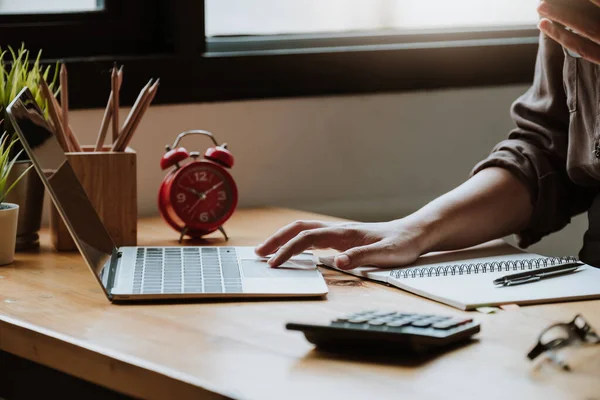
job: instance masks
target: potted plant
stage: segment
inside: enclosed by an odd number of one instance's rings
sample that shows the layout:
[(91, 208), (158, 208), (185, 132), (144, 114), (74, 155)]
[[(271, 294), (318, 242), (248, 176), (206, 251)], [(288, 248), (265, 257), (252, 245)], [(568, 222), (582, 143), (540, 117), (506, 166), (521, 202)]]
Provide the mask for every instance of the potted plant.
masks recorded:
[(9, 182), (9, 176), (16, 162), (23, 150), (21, 150), (13, 156), (11, 156), (13, 150), (18, 141), (18, 138), (9, 139), (9, 135), (5, 132), (0, 139), (0, 228), (0, 261), (0, 265), (13, 263), (15, 250), (17, 230), (17, 225), (19, 210), (19, 206), (16, 204), (4, 202), (8, 195), (31, 168), (31, 166), (22, 173), (13, 182)]
[[(4, 114), (7, 106), (26, 85), (47, 117), (47, 103), (42, 98), (40, 83), (42, 76), (49, 84), (50, 89), (54, 92), (57, 85), (58, 67), (56, 66), (51, 76), (52, 66), (43, 67), (40, 63), (41, 50), (35, 60), (31, 61), (29, 52), (23, 45), (16, 51), (9, 47), (8, 51), (0, 49), (0, 115)], [(39, 238), (38, 234), (41, 224), (43, 205), (44, 187), (37, 174), (29, 174), (16, 185), (6, 199), (7, 202), (15, 203), (20, 206), (17, 227), (17, 250), (24, 250), (39, 247)], [(25, 171), (32, 166), (18, 141), (11, 147), (11, 159), (16, 159), (7, 181), (9, 186), (18, 181)], [(15, 132), (5, 115), (4, 124), (0, 123), (0, 132), (7, 132), (12, 139)]]

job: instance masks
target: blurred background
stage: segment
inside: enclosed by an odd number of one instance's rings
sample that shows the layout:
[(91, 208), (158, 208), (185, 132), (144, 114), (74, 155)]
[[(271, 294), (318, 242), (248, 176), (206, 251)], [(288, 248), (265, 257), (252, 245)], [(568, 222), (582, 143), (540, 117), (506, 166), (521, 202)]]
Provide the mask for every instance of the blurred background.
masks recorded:
[[(140, 216), (157, 215), (156, 198), (159, 185), (165, 174), (158, 166), (165, 147), (184, 129), (208, 129), (221, 141), (228, 142), (237, 162), (232, 172), (240, 189), (240, 207), (269, 206), (291, 207), (365, 221), (375, 221), (401, 217), (466, 180), (473, 165), (485, 156), (514, 127), (509, 114), (510, 104), (530, 86), (538, 40), (536, 0), (221, 0), (189, 1), (0, 0), (0, 27), (3, 33), (2, 48), (24, 44), (34, 52), (42, 48), (44, 61), (64, 60), (69, 68), (72, 112), (69, 120), (82, 143), (94, 143), (110, 87), (109, 71), (114, 60), (124, 65), (122, 111), (123, 119), (139, 90), (150, 77), (160, 77), (161, 83), (155, 103), (143, 120), (131, 145), (138, 153), (138, 192)], [(587, 221), (579, 216), (568, 228), (531, 248), (541, 254), (562, 255), (577, 253)], [(209, 143), (194, 139), (184, 145), (190, 150), (204, 150)]]

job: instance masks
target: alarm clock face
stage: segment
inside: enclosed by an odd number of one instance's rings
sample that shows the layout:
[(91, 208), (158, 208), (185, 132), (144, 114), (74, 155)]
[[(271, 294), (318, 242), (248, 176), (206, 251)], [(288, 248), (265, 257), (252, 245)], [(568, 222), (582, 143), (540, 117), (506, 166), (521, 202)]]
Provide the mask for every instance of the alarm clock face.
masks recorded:
[(220, 166), (208, 161), (190, 163), (182, 167), (175, 177), (171, 185), (170, 196), (170, 202), (175, 213), (187, 227), (194, 229), (215, 229), (227, 220), (233, 212), (237, 202), (237, 189), (231, 175)]

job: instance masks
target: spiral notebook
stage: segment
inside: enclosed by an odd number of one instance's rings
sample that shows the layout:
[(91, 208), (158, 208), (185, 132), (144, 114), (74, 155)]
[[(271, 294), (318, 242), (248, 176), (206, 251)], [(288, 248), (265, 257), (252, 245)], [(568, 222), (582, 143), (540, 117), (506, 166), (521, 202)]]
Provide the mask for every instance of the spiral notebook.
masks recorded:
[[(385, 283), (424, 297), (464, 310), (471, 310), (485, 306), (497, 306), (505, 304), (517, 304), (524, 305), (600, 298), (600, 269), (586, 265), (582, 266), (576, 272), (527, 284), (505, 287), (498, 287), (493, 284), (493, 280), (504, 275), (575, 261), (575, 257), (544, 257), (537, 254), (522, 252), (503, 242), (496, 241), (460, 251), (442, 253), (435, 253), (421, 257), (418, 262), (409, 267), (400, 269), (382, 269), (370, 267), (362, 267), (349, 271), (342, 271), (358, 276)], [(333, 257), (320, 257), (322, 264), (333, 268)]]

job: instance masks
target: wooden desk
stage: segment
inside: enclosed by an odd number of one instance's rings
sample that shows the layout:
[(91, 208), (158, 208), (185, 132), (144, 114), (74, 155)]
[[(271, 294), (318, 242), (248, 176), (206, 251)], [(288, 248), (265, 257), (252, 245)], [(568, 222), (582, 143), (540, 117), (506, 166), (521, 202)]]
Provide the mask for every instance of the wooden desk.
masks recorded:
[[(48, 249), (48, 237), (44, 234), (41, 254), (20, 254), (14, 265), (0, 268), (0, 349), (125, 394), (145, 398), (196, 399), (226, 396), (248, 399), (361, 399), (408, 398), (412, 399), (461, 398), (591, 399), (600, 396), (600, 360), (594, 367), (570, 373), (551, 370), (535, 373), (525, 356), (543, 328), (555, 321), (568, 321), (579, 311), (600, 330), (600, 302), (594, 301), (527, 307), (494, 315), (469, 314), (483, 322), (478, 342), (423, 362), (376, 358), (365, 360), (326, 356), (315, 351), (301, 334), (284, 330), (285, 321), (326, 321), (341, 314), (364, 308), (389, 308), (421, 312), (460, 314), (464, 312), (384, 286), (324, 270), (330, 289), (328, 300), (125, 305), (111, 305), (104, 296), (78, 254), (55, 253)], [(232, 245), (255, 245), (279, 227), (296, 219), (328, 217), (281, 209), (240, 210), (227, 225)], [(156, 218), (139, 223), (140, 245), (175, 245), (177, 235)], [(218, 243), (218, 234), (206, 243)]]

